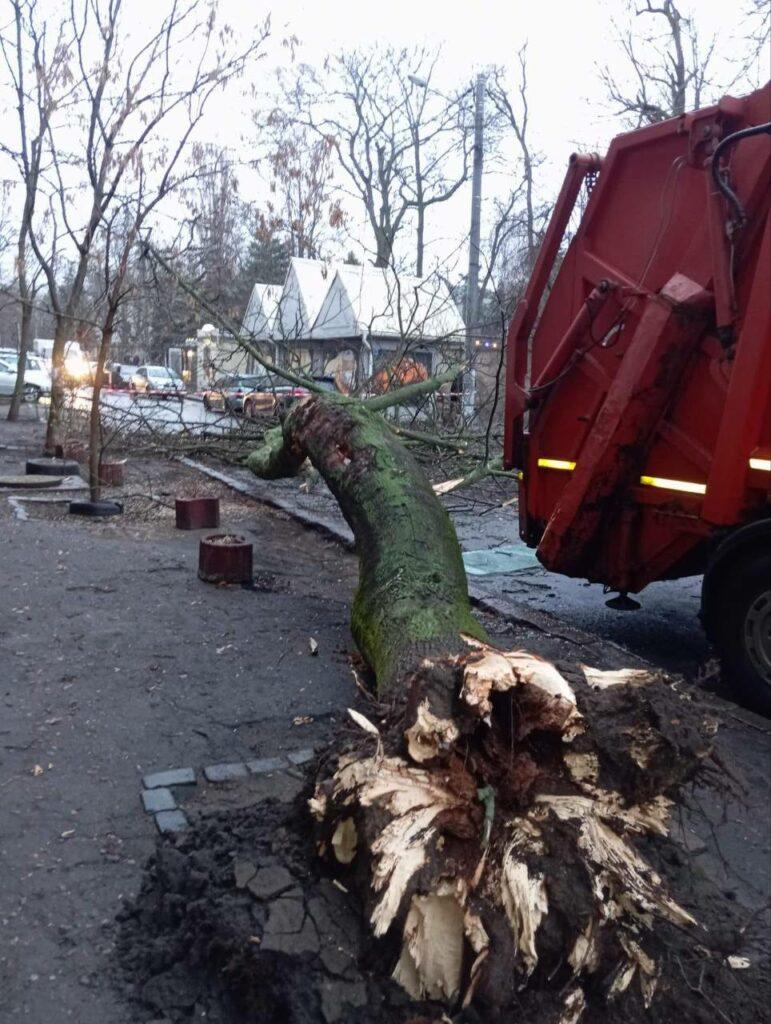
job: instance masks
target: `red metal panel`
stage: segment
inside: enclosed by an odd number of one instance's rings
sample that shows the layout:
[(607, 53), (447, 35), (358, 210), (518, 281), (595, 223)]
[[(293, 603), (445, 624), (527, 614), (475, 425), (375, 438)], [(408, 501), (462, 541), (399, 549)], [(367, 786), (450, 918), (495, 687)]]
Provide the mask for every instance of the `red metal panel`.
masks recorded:
[(749, 458), (759, 441), (763, 424), (771, 404), (771, 345), (769, 315), (771, 300), (771, 216), (766, 221), (761, 248), (756, 262), (752, 286), (740, 332), (719, 434), (715, 447), (702, 514), (707, 521), (717, 524), (731, 524), (740, 521), (748, 506), (755, 503), (747, 493)]
[(524, 410), (523, 389), (526, 383), (528, 363), (528, 340), (538, 314), (543, 295), (582, 184), (587, 173), (599, 171), (602, 163), (597, 155), (572, 154), (562, 187), (524, 295), (517, 306), (509, 326), (506, 343), (506, 369), (504, 443), (504, 463), (509, 469), (515, 466), (521, 453), (518, 445), (522, 414)]
[[(580, 454), (575, 468), (551, 516), (538, 548), (538, 557), (546, 567), (576, 575), (592, 575), (599, 536), (618, 516), (629, 488), (636, 485), (644, 469), (650, 438), (671, 398), (694, 343), (702, 332), (709, 296), (696, 285), (677, 274), (662, 293), (667, 302), (655, 296), (648, 298), (637, 328)], [(623, 544), (618, 557), (625, 557)]]
[[(721, 137), (748, 126), (771, 121), (771, 84), (742, 100), (727, 98), (714, 107), (613, 139), (579, 226), (537, 320), (538, 306), (581, 180), (570, 169), (538, 268), (510, 329), (507, 349), (506, 462), (524, 467), (520, 514), (522, 534), (532, 543), (544, 532), (539, 552), (553, 569), (631, 587), (683, 571), (697, 571), (705, 531), (742, 521), (769, 498), (757, 471), (747, 471), (751, 451), (771, 449), (771, 259), (768, 253), (771, 137), (758, 135), (729, 148), (721, 162), (748, 215), (745, 226), (726, 234), (731, 208), (711, 184), (711, 157)], [(712, 319), (686, 328), (671, 313), (661, 314), (659, 335), (640, 314), (657, 307), (663, 287), (679, 274), (710, 295)], [(632, 378), (637, 371), (641, 382), (667, 354), (671, 388), (655, 414), (640, 419)], [(706, 496), (637, 486), (632, 461), (647, 476), (706, 485)], [(589, 332), (581, 308), (603, 279), (616, 288)], [(639, 530), (629, 528), (633, 518), (598, 513), (590, 507), (610, 495), (613, 507), (638, 507)], [(625, 472), (614, 466), (613, 449), (624, 452), (626, 443), (636, 448)], [(538, 467), (543, 458), (576, 462), (575, 473)], [(524, 392), (527, 379), (547, 384), (555, 382), (529, 396)], [(522, 432), (522, 409), (531, 406), (527, 435)], [(608, 432), (607, 413), (613, 406), (616, 425)], [(648, 355), (640, 358), (647, 335)]]

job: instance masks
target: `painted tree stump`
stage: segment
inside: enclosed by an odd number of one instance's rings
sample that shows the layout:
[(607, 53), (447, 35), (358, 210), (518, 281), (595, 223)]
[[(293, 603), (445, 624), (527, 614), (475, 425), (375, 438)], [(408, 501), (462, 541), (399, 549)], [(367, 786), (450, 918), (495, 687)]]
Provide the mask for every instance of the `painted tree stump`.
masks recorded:
[(252, 581), (253, 563), (253, 545), (240, 535), (228, 534), (214, 534), (201, 539), (199, 547), (199, 562), (198, 577), (205, 581), (215, 583), (248, 583)]
[(183, 530), (192, 530), (206, 528), (217, 528), (220, 524), (219, 498), (213, 497), (196, 497), (194, 498), (179, 498), (175, 500), (176, 528)]

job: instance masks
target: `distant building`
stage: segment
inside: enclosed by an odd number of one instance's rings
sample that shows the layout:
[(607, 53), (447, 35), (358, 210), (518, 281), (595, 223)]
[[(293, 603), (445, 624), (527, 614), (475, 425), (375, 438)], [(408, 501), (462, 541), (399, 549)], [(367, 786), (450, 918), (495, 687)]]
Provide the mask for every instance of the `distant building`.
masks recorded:
[(329, 263), (292, 257), (283, 286), (255, 284), (243, 321), (242, 333), (282, 365), (292, 366), (315, 375), (334, 375), (350, 384), (353, 378), (367, 379), (388, 362), (407, 359), (424, 367), (427, 373), (437, 373), (463, 357), (466, 327), (446, 284), (437, 277), (420, 278), (398, 275), (390, 269)]

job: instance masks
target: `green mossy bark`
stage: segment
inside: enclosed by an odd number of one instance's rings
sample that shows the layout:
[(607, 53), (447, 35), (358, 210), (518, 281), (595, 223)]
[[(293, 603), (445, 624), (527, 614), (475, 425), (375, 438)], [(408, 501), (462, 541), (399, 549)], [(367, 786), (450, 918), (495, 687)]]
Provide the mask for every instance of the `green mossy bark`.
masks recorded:
[(311, 398), (293, 408), (285, 420), (280, 435), (273, 431), (263, 446), (249, 457), (246, 464), (259, 476), (269, 478), (296, 474), (306, 456), (328, 484), (355, 536), (359, 563), (359, 584), (353, 602), (351, 626), (354, 641), (377, 678), (378, 692), (384, 694), (396, 679), (412, 672), (424, 657), (461, 651), (461, 632), (484, 639), (484, 630), (471, 613), (460, 547), (452, 523), (415, 459), (402, 445), (382, 417), (359, 403), (326, 395)]

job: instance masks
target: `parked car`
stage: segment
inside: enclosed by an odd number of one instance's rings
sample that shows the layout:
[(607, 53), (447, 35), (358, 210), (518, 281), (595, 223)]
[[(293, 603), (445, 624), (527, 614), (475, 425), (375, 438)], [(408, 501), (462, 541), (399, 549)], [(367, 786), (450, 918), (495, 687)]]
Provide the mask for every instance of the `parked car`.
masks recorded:
[(261, 377), (257, 375), (228, 375), (215, 382), (212, 388), (205, 390), (203, 397), (203, 405), (208, 410), (219, 410), (225, 412), (242, 413), (244, 409), (244, 401), (245, 397), (260, 387)]
[(130, 381), (129, 390), (135, 397), (141, 394), (163, 398), (184, 397), (185, 387), (183, 380), (176, 372), (164, 366), (142, 365), (137, 368)]
[[(51, 377), (41, 359), (33, 354), (27, 354), (24, 381), (25, 386), (24, 391), (25, 400), (37, 400), (43, 395), (51, 394)], [(18, 363), (18, 353), (11, 349), (0, 349), (0, 360), (13, 376), (13, 381), (9, 391), (5, 391), (5, 384), (0, 393), (5, 394), (12, 394), (14, 390)]]
[(251, 392), (244, 396), (243, 405), (244, 416), (248, 418), (255, 418), (261, 414), (272, 414), (278, 411), (287, 409), (296, 401), (303, 397), (307, 397), (310, 393), (308, 389), (296, 386), (280, 377), (265, 375), (259, 379), (257, 386)]
[[(5, 358), (0, 358), (0, 395), (5, 396), (12, 396), (14, 392), (17, 378), (17, 365), (15, 360), (10, 362)], [(23, 396), (25, 401), (37, 401), (41, 394), (41, 390), (39, 386), (26, 380), (26, 373)]]

